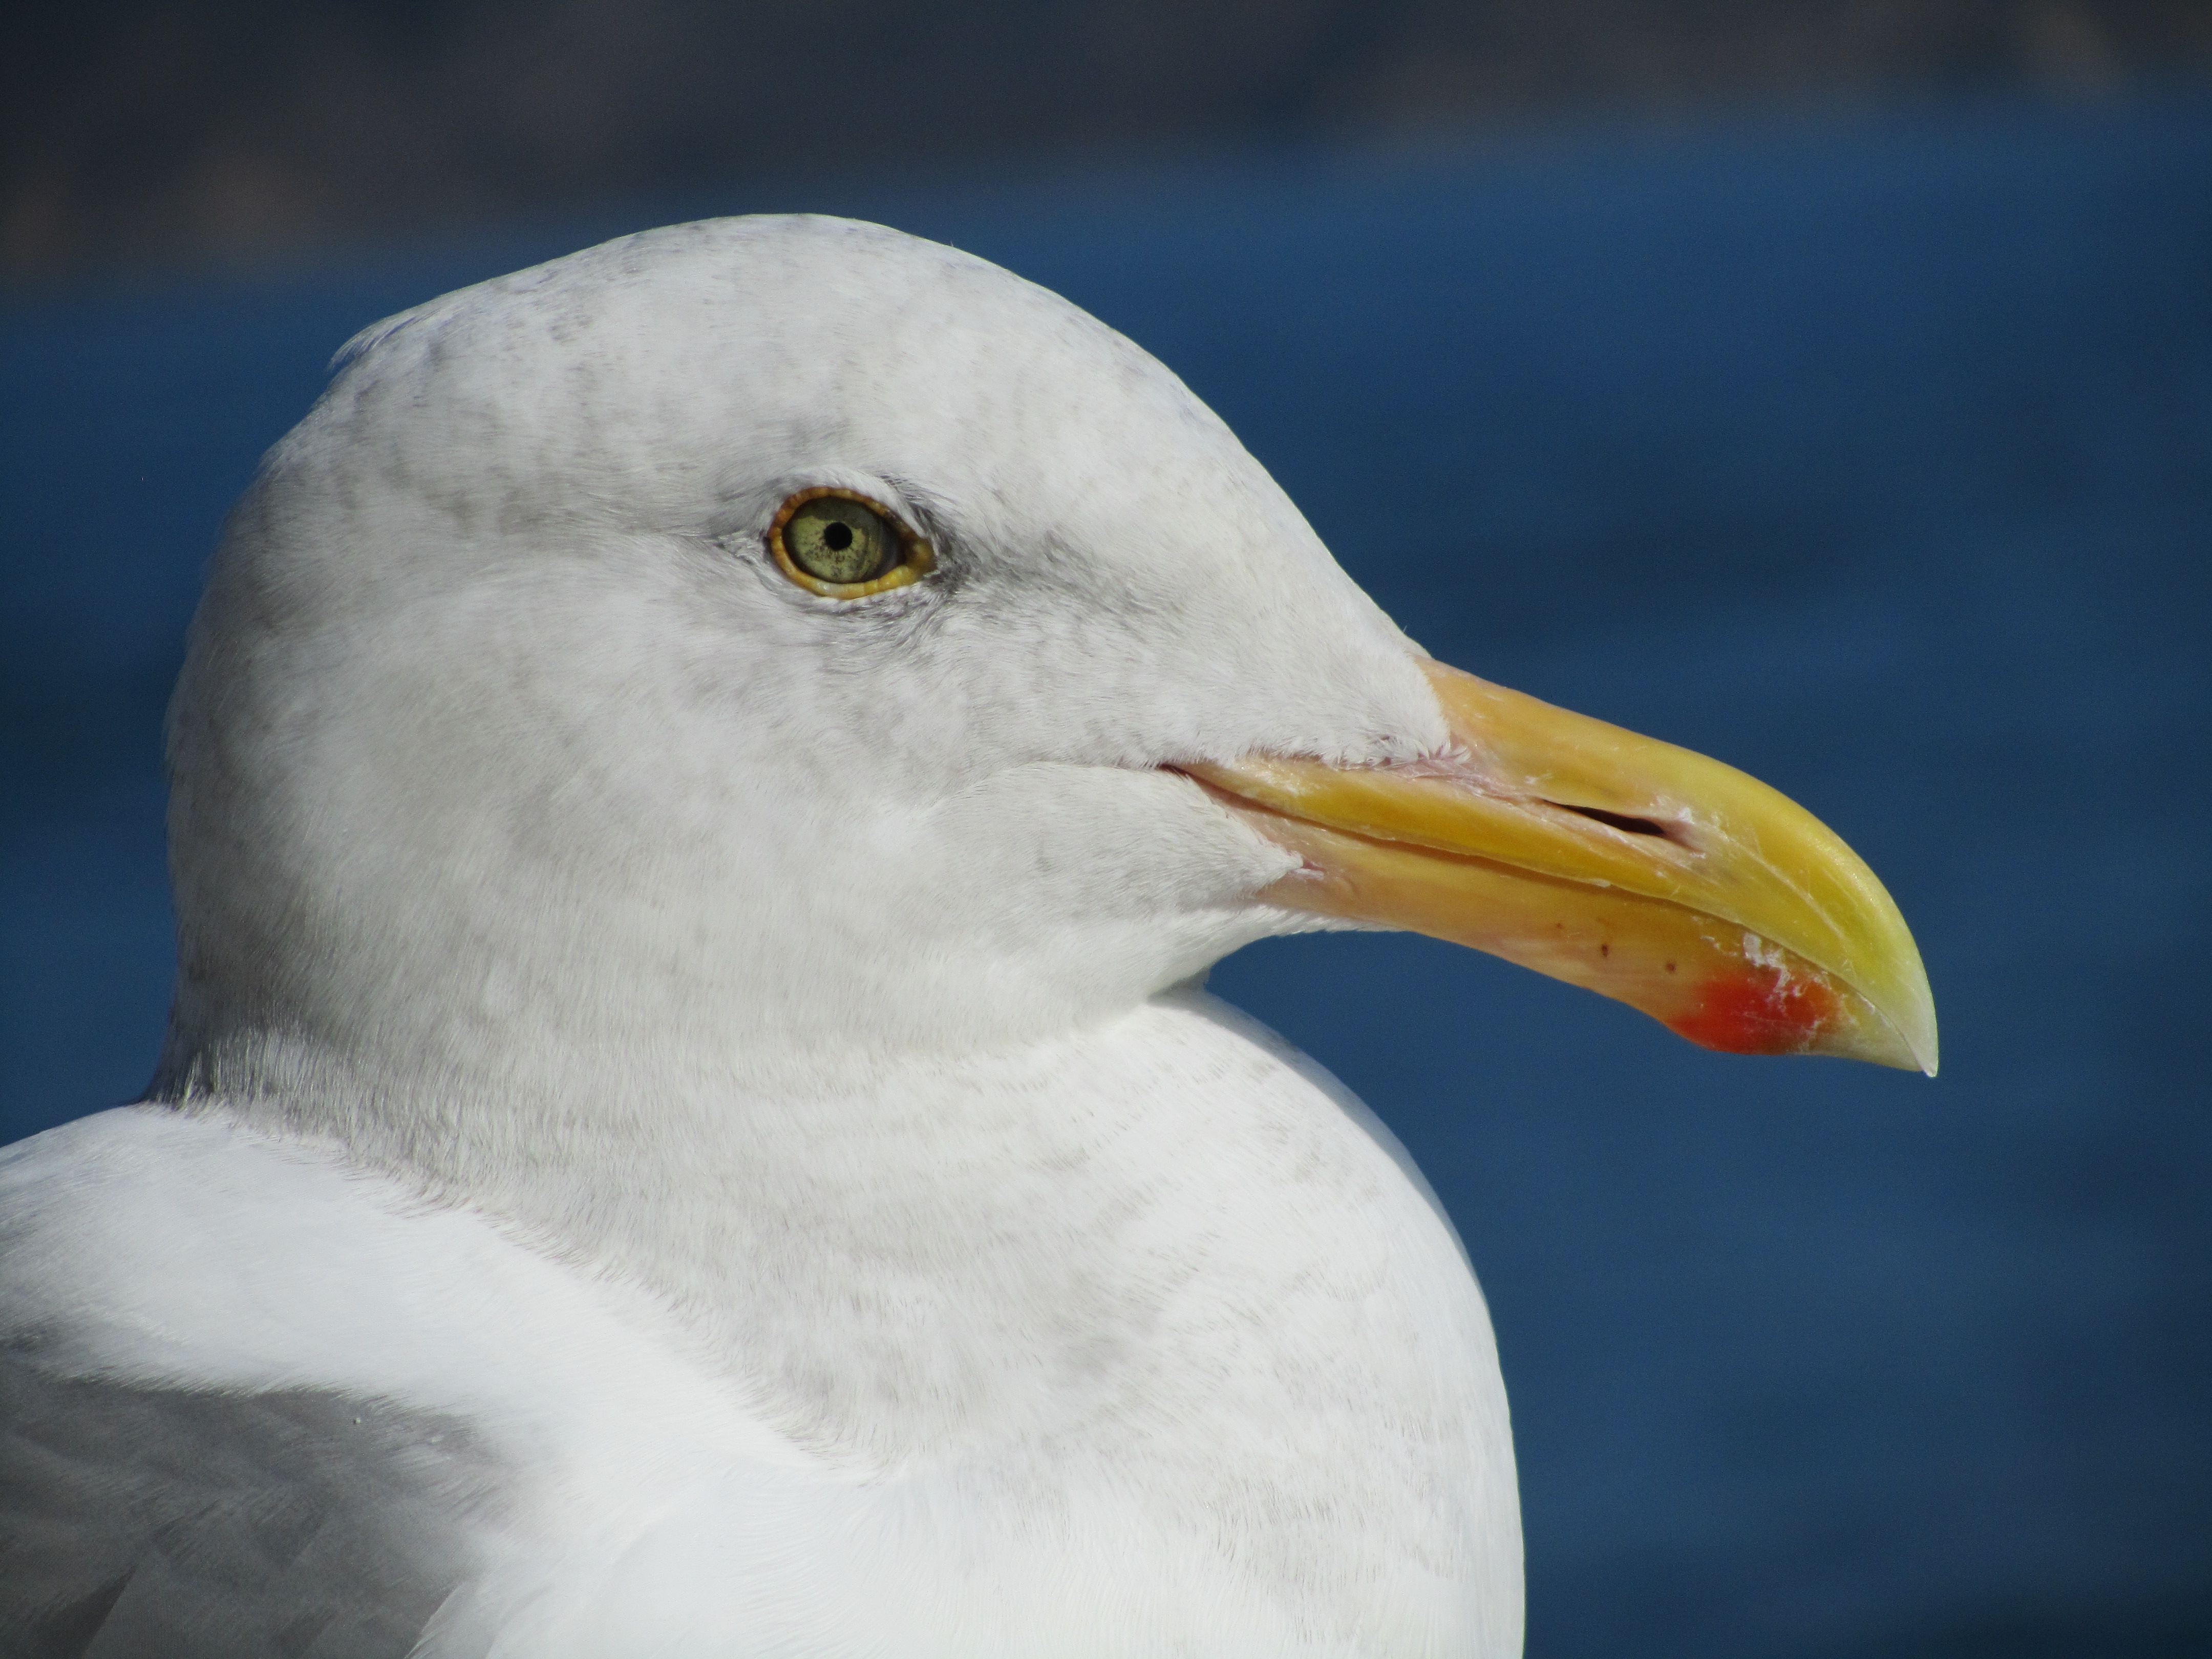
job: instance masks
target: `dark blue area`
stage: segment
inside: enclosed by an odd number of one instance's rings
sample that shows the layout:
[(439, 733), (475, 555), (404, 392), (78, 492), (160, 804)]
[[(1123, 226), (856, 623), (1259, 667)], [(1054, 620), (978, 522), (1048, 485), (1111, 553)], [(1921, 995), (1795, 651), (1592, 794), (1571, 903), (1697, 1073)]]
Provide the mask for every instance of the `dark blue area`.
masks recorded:
[[(2212, 1652), (2212, 1037), (2204, 955), (2212, 935), (2212, 107), (2186, 103), (2080, 113), (1997, 107), (1661, 137), (1620, 132), (1471, 154), (1255, 160), (1200, 172), (825, 203), (966, 246), (1071, 295), (1158, 353), (1235, 425), (1361, 580), (1436, 653), (1523, 690), (1719, 755), (1795, 794), (1845, 834), (1889, 884), (1923, 945), (1944, 1024), (1944, 1077), (1705, 1055), (1615, 1006), (1426, 940), (1358, 935), (1275, 942), (1224, 963), (1213, 983), (1331, 1066), (1400, 1131), (1455, 1214), (1492, 1297), (1516, 1411), (1531, 1553), (1532, 1654), (1582, 1656), (2124, 1656)], [(156, 726), (203, 556), (257, 456), (315, 396), (329, 353), (375, 316), (585, 240), (570, 234), (314, 276), (20, 301), (4, 320), (7, 507), (4, 1133), (10, 1137), (128, 1097), (151, 1066), (167, 985)], [(733, 197), (687, 212), (793, 205)]]

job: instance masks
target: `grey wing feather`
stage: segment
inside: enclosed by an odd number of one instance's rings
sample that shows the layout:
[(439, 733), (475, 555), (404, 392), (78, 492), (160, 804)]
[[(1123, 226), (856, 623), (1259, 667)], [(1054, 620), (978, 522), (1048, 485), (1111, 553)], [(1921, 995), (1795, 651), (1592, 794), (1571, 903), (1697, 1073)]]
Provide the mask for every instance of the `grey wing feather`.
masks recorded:
[(412, 1650), (431, 1614), (474, 1567), (472, 1538), (498, 1509), (502, 1469), (460, 1419), (311, 1389), (234, 1394), (46, 1376), (21, 1351), (0, 1353), (0, 1655), (22, 1659), (399, 1659)]

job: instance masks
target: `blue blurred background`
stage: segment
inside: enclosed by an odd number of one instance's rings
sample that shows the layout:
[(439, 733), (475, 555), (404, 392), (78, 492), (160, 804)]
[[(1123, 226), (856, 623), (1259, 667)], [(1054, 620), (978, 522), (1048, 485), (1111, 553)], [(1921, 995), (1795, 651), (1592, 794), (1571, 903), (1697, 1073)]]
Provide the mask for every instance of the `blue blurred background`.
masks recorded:
[[(1618, 1006), (1427, 940), (1358, 934), (1269, 943), (1223, 963), (1212, 983), (1332, 1066), (1403, 1136), (1455, 1214), (1491, 1297), (1517, 1417), (1537, 1659), (2060, 1659), (2212, 1654), (2212, 101), (2182, 77), (2069, 100), (2029, 85), (1850, 102), (1707, 100), (1686, 118), (1597, 103), (1395, 137), (1255, 118), (1174, 153), (1073, 145), (1024, 165), (656, 174), (587, 200), (516, 199), (471, 230), (402, 213), (378, 237), (181, 235), (149, 219), (113, 246), (52, 229), (18, 241), (0, 325), (4, 516), (0, 1140), (130, 1097), (150, 1069), (170, 977), (157, 726), (205, 554), (258, 456), (315, 398), (331, 352), (362, 324), (447, 289), (662, 219), (800, 206), (873, 217), (974, 250), (1069, 295), (1162, 356), (1240, 431), (1358, 579), (1436, 654), (1543, 697), (1716, 754), (1784, 788), (1841, 830), (1888, 882), (1923, 946), (1944, 1026), (1942, 1078), (1704, 1054)], [(1457, 562), (1411, 570), (1391, 563), (1393, 504), (1411, 496), (1462, 515)]]

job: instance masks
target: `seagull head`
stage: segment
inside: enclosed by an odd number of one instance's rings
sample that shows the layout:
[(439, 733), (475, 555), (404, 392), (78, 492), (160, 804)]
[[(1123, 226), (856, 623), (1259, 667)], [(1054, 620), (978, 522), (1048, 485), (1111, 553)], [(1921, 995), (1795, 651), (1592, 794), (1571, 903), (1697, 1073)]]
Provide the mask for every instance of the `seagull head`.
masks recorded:
[(278, 1060), (487, 1080), (672, 1067), (744, 1085), (893, 1059), (1005, 1048), (1115, 1018), (1258, 937), (1322, 926), (1405, 926), (1462, 940), (1632, 1003), (1709, 1047), (1843, 1054), (1933, 1069), (1934, 1016), (1910, 934), (1866, 866), (1802, 809), (1721, 764), (1519, 696), (1428, 659), (1344, 574), (1286, 496), (1222, 422), (1158, 362), (1073, 306), (980, 259), (885, 229), (828, 218), (715, 221), (638, 234), (438, 300), (366, 331), (312, 414), (272, 451), (225, 532), (171, 715), (172, 832), (182, 967), (166, 1068), (174, 1087), (250, 1087)]

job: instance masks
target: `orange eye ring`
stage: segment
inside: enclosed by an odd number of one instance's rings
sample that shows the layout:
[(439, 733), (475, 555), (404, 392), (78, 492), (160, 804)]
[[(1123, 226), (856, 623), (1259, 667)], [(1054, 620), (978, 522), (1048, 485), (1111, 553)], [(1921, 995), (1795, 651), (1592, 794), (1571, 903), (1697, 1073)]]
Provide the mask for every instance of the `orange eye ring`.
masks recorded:
[[(830, 485), (796, 491), (781, 504), (767, 533), (768, 546), (783, 574), (797, 586), (823, 597), (842, 600), (857, 599), (909, 585), (936, 568), (933, 546), (888, 507), (860, 493)], [(887, 539), (873, 574), (857, 580), (833, 580), (816, 570), (831, 568), (854, 552), (854, 537), (865, 539), (878, 532)], [(841, 510), (821, 511), (821, 503), (850, 504)]]

